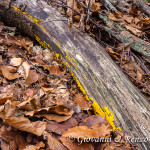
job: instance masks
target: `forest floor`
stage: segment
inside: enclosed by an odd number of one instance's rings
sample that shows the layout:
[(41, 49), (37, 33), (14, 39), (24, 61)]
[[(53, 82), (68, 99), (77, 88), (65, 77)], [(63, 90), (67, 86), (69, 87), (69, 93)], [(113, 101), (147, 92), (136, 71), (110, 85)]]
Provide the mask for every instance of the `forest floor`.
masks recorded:
[[(27, 37), (21, 36), (19, 31), (17, 31), (15, 27), (10, 27), (6, 26), (2, 23), (0, 23), (0, 118), (0, 132), (1, 144), (0, 146), (2, 150), (31, 150), (46, 149), (61, 150), (65, 149), (74, 150), (94, 150), (135, 149), (136, 146), (126, 141), (127, 133), (113, 132), (113, 130), (109, 123), (102, 117), (98, 115), (95, 115), (90, 102), (87, 102), (85, 97), (77, 86), (77, 85), (73, 78), (64, 65), (57, 61), (54, 52), (50, 52), (48, 49), (44, 49), (36, 42), (31, 40)], [(136, 8), (130, 7), (128, 13), (119, 11), (112, 12), (107, 5), (99, 1), (92, 0), (88, 4), (86, 0), (79, 1), (65, 0), (48, 1), (49, 3), (68, 19), (68, 31), (70, 31), (73, 25), (83, 32), (87, 32), (91, 36), (101, 43), (113, 59), (143, 94), (150, 100), (150, 82), (149, 78), (150, 72), (150, 63), (139, 53), (135, 52), (129, 43), (121, 42), (104, 30), (107, 23), (100, 19), (100, 14), (106, 16), (111, 20), (117, 23), (128, 30), (132, 34), (149, 43), (150, 31), (150, 18), (141, 12)], [(90, 139), (97, 140), (110, 140), (108, 141), (98, 141), (100, 142), (86, 141)], [(116, 142), (121, 138), (120, 143)]]

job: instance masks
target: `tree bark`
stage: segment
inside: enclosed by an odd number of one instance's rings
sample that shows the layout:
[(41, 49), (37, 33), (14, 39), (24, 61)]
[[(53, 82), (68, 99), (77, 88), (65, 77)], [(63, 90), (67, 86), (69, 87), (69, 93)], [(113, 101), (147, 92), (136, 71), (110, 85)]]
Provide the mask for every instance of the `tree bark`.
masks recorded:
[(108, 1), (113, 5), (120, 10), (125, 12), (129, 12), (130, 6), (128, 3), (130, 1), (130, 2), (133, 1), (133, 2), (139, 9), (140, 10), (144, 13), (150, 17), (150, 7), (146, 4), (146, 0), (145, 0), (105, 0)]
[(150, 43), (143, 40), (135, 36), (128, 31), (124, 28), (122, 27), (117, 23), (109, 19), (107, 16), (99, 15), (100, 18), (106, 23), (107, 27), (105, 27), (105, 30), (114, 37), (118, 40), (122, 42), (123, 43), (129, 43), (132, 49), (137, 52), (141, 54), (147, 58), (149, 63), (150, 61)]
[(150, 17), (150, 8), (144, 1), (140, 0), (135, 0), (135, 5), (143, 12)]
[[(78, 85), (79, 85), (84, 94), (87, 94), (93, 102), (93, 106), (96, 113), (102, 114), (101, 110), (95, 103), (94, 98), (105, 113), (106, 111), (106, 118), (110, 121), (114, 121), (116, 126), (120, 126), (122, 130), (128, 133), (133, 138), (148, 138), (150, 134), (150, 130), (149, 123), (150, 117), (149, 108), (150, 104), (137, 88), (134, 86), (111, 59), (102, 46), (98, 44), (95, 40), (85, 33), (82, 33), (72, 26), (71, 33), (68, 33), (68, 24), (60, 20), (65, 20), (65, 18), (51, 7), (41, 0), (41, 1), (34, 0), (30, 1), (26, 0), (17, 0), (12, 2), (9, 9), (4, 7), (3, 3), (0, 3), (0, 20), (4, 21), (9, 25), (15, 26), (26, 34), (31, 37), (35, 37), (43, 46), (53, 50), (57, 53), (62, 56), (64, 62), (70, 71), (73, 73)], [(150, 150), (150, 145), (149, 141), (147, 142), (138, 142), (139, 149)], [(109, 114), (108, 109), (110, 110), (112, 114)], [(112, 113), (115, 119), (113, 120)], [(110, 115), (111, 116), (110, 120), (108, 119)]]

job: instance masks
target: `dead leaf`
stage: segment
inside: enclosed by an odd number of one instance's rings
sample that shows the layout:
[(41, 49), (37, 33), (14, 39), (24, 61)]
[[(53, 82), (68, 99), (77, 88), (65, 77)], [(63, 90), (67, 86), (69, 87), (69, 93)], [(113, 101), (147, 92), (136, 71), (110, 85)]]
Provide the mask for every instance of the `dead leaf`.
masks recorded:
[(126, 28), (133, 33), (139, 37), (142, 35), (142, 31), (138, 29), (128, 25), (125, 25)]
[(116, 12), (110, 13), (109, 14), (108, 18), (114, 21), (122, 21), (123, 19), (123, 14), (121, 12), (117, 11)]
[(110, 126), (109, 122), (108, 124), (96, 123), (93, 125), (92, 124), (92, 128), (98, 132), (100, 132), (98, 133), (102, 135), (99, 137), (109, 137), (111, 132), (113, 131), (112, 126)]
[(4, 150), (10, 150), (10, 148), (9, 143), (8, 143), (3, 140), (1, 140), (1, 149)]
[(36, 82), (37, 80), (38, 82), (38, 75), (36, 71), (35, 70), (31, 70), (30, 69), (29, 74), (26, 80), (26, 84), (29, 85)]
[(25, 100), (29, 98), (29, 97), (32, 98), (34, 94), (34, 89), (26, 89), (28, 90), (24, 91), (23, 98)]
[(53, 114), (44, 114), (40, 115), (34, 115), (39, 118), (42, 117), (46, 118), (50, 121), (53, 121), (51, 120), (58, 122), (58, 123), (61, 122), (68, 120), (70, 118), (71, 118), (72, 115), (66, 115), (68, 116), (63, 115)]
[(71, 128), (67, 130), (67, 131), (62, 134), (62, 137), (72, 137), (76, 138), (76, 139), (80, 137), (83, 138), (96, 138), (100, 137), (100, 135), (99, 131), (94, 130), (89, 128), (86, 126), (78, 126)]
[(72, 116), (74, 112), (74, 111), (69, 108), (66, 107), (62, 105), (58, 105), (54, 106), (45, 108), (36, 109), (38, 110), (23, 112), (27, 115), (32, 116), (35, 115), (33, 114), (38, 115), (53, 114), (56, 114), (54, 113), (61, 115)]
[(18, 147), (16, 142), (13, 140), (11, 141), (10, 142), (10, 150), (17, 150), (17, 146)]
[(44, 139), (47, 140), (47, 143), (49, 147), (49, 149), (54, 150), (66, 150), (66, 149), (57, 139), (52, 136), (47, 132), (45, 131), (43, 134)]
[(86, 126), (90, 128), (93, 127), (91, 126), (97, 123), (108, 124), (108, 120), (107, 122), (104, 117), (102, 117), (99, 115), (93, 115), (89, 117), (88, 117), (83, 120), (82, 121), (79, 125), (82, 126)]
[[(36, 73), (35, 72), (30, 70), (30, 66), (28, 62), (26, 61), (22, 63), (22, 66), (24, 70), (25, 74), (25, 79), (27, 79), (29, 75), (29, 71), (32, 75), (36, 75)], [(29, 78), (28, 80), (30, 80)]]
[(13, 101), (11, 102), (10, 100), (6, 100), (8, 101), (4, 104), (4, 113), (6, 118), (10, 117), (14, 112), (14, 111), (16, 107), (20, 102), (18, 101)]
[(138, 14), (138, 10), (134, 8), (132, 8), (129, 10), (129, 14), (133, 16), (134, 17), (136, 17)]
[(3, 98), (0, 98), (0, 105), (4, 104), (7, 100), (12, 100), (14, 98), (12, 97), (7, 97)]
[(141, 81), (143, 75), (142, 74), (140, 71), (137, 71), (137, 80), (140, 81)]
[(13, 127), (9, 126), (8, 127), (5, 125), (4, 124), (1, 128), (0, 133), (0, 137), (4, 140), (9, 143), (14, 140), (17, 144), (18, 145), (22, 144), (20, 143), (25, 143), (25, 139), (21, 133), (17, 131), (15, 131)]
[(70, 119), (66, 121), (61, 123), (57, 123), (52, 121), (49, 121), (47, 124), (47, 130), (51, 131), (60, 135), (61, 135), (70, 128), (75, 127), (76, 126), (78, 122), (73, 118), (70, 118)]
[(23, 150), (38, 150), (45, 147), (45, 145), (42, 141), (38, 143), (35, 145), (30, 145), (26, 146)]
[(32, 133), (36, 135), (41, 136), (45, 130), (46, 128), (46, 122), (37, 121), (35, 122), (30, 122), (30, 121), (29, 119), (24, 117), (25, 116), (20, 116), (16, 117), (4, 118), (4, 121), (10, 125), (20, 130)]
[(22, 58), (12, 58), (10, 61), (10, 65), (14, 66), (18, 66), (21, 65), (22, 61)]
[(101, 150), (105, 150), (103, 149), (108, 150), (113, 150), (117, 149), (118, 150), (131, 150), (131, 148), (129, 144), (129, 143), (124, 144), (120, 143), (118, 143), (113, 141), (109, 143), (101, 143), (99, 149)]
[(14, 70), (16, 70), (16, 68), (9, 66), (4, 66), (0, 68), (2, 72), (2, 75), (9, 80), (13, 80), (18, 78), (21, 76), (17, 73), (13, 73)]
[(66, 69), (63, 71), (61, 71), (59, 67), (55, 65), (53, 65), (49, 68), (50, 74), (54, 75), (52, 74), (62, 76), (66, 73)]
[(23, 37), (19, 35), (17, 38), (17, 39), (23, 47), (27, 50), (29, 54), (32, 54), (33, 44), (33, 42), (27, 37)]
[(70, 141), (65, 137), (61, 137), (60, 139), (63, 144), (64, 145), (70, 150), (94, 150), (94, 148), (91, 143), (85, 143), (79, 144), (78, 142), (74, 141)]
[(74, 102), (75, 100), (75, 104), (76, 102), (78, 106), (79, 105), (83, 110), (89, 110), (92, 104), (86, 101), (86, 98), (81, 94), (77, 94), (75, 97)]
[(46, 49), (42, 51), (43, 56), (43, 60), (46, 61), (50, 61), (52, 57), (52, 55), (49, 49)]
[(101, 6), (102, 6), (102, 3), (96, 2), (92, 4), (91, 3), (91, 8), (95, 11), (99, 11)]

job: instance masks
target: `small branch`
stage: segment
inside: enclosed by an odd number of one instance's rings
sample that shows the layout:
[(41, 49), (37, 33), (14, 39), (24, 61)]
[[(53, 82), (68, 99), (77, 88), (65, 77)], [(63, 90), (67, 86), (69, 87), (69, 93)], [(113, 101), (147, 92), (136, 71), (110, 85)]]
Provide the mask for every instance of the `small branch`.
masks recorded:
[(108, 1), (110, 0), (105, 0), (106, 3), (112, 11), (117, 11), (117, 9)]
[(135, 5), (143, 12), (150, 17), (150, 7), (142, 0), (135, 0)]
[(20, 50), (15, 49), (20, 56), (25, 59), (26, 59), (27, 62), (31, 65), (32, 65), (33, 68), (39, 73), (40, 73), (45, 76), (50, 77), (54, 77), (51, 75), (47, 75), (49, 74), (44, 73), (38, 69), (38, 68), (34, 66), (32, 62), (25, 56), (20, 52), (18, 51)]

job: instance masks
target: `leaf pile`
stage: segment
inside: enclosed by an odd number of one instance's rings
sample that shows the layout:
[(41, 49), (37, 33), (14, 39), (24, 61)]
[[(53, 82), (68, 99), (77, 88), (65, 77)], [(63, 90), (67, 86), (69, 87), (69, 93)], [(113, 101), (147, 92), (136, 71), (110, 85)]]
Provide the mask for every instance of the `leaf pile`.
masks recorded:
[[(20, 36), (14, 36), (15, 31), (5, 30), (6, 26), (4, 26), (2, 22), (0, 25), (0, 86), (0, 137), (1, 139), (0, 146), (2, 150), (36, 150), (40, 149), (51, 150), (63, 150), (67, 149), (72, 150), (84, 149), (91, 150), (97, 149), (96, 146), (100, 149), (108, 148), (131, 149), (130, 144), (123, 140), (118, 144), (114, 142), (110, 143), (104, 142), (94, 143), (96, 142), (84, 142), (79, 145), (77, 141), (78, 137), (87, 138), (111, 138), (113, 135), (112, 141), (121, 133), (114, 133), (112, 128), (106, 120), (98, 115), (94, 115), (93, 111), (91, 107), (91, 103), (87, 102), (85, 98), (76, 85), (71, 75), (62, 64), (57, 61), (53, 52), (51, 52), (47, 49), (43, 49), (39, 46), (34, 44), (29, 38)], [(75, 141), (69, 141), (68, 137), (73, 137)], [(122, 134), (122, 140), (124, 137)]]
[[(123, 10), (112, 11), (106, 1), (98, 0), (57, 0), (55, 1), (51, 0), (49, 3), (55, 8), (62, 14), (68, 18), (69, 29), (69, 33), (71, 31), (71, 27), (74, 26), (83, 32), (87, 32), (91, 36), (92, 36), (106, 48), (106, 50), (116, 63), (120, 66), (123, 71), (128, 77), (140, 90), (147, 98), (149, 101), (150, 99), (150, 60), (145, 59), (139, 54), (134, 52), (129, 43), (122, 43), (110, 35), (111, 34), (106, 32), (106, 23), (99, 16), (102, 15), (115, 22), (128, 31), (132, 34), (146, 42), (150, 42), (150, 18), (136, 8), (131, 6), (135, 6), (134, 5), (133, 1), (124, 1), (129, 7), (128, 9), (126, 8)], [(116, 31), (111, 31), (114, 32)]]

